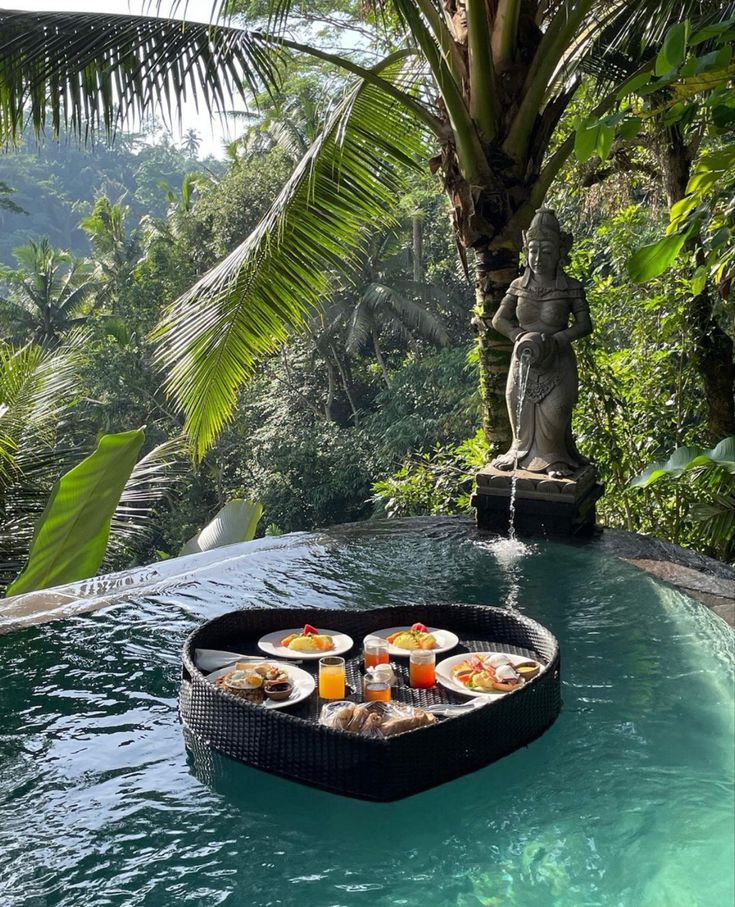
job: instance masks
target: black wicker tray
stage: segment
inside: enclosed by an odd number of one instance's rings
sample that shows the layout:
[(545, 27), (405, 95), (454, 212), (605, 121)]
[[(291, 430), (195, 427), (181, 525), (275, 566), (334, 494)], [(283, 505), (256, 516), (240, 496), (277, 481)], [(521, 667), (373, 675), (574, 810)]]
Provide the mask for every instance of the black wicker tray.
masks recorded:
[[(514, 612), (488, 606), (441, 604), (348, 611), (329, 609), (258, 609), (230, 612), (206, 623), (186, 640), (183, 652), (180, 716), (186, 729), (201, 743), (221, 753), (265, 771), (338, 794), (375, 801), (392, 801), (434, 787), (490, 764), (540, 736), (555, 720), (561, 708), (558, 642), (541, 624)], [(227, 693), (205, 678), (194, 664), (194, 649), (209, 648), (258, 655), (257, 640), (268, 632), (309, 623), (348, 633), (356, 643), (345, 655), (348, 686), (356, 691), (346, 698), (359, 699), (362, 639), (379, 627), (409, 625), (417, 621), (451, 630), (459, 636), (460, 646), (450, 654), (488, 649), (531, 656), (548, 667), (517, 691), (484, 708), (445, 719), (436, 724), (388, 738), (368, 738), (320, 726), (317, 721), (321, 704), (316, 690), (309, 699), (285, 710), (266, 710)], [(417, 705), (448, 702), (467, 702), (467, 698), (438, 686), (430, 690), (412, 690), (407, 684), (407, 659), (395, 659), (399, 681), (392, 698)], [(318, 662), (304, 661), (299, 667), (316, 673)]]

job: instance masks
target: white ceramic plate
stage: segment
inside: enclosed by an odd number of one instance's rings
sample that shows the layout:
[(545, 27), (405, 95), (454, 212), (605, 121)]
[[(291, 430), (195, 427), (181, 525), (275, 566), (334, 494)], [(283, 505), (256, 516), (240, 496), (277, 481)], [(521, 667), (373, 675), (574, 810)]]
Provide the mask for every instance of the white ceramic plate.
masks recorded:
[[(428, 627), (428, 631), (433, 634), (439, 646), (431, 650), (436, 654), (442, 654), (452, 650), (458, 645), (459, 641), (458, 636), (450, 631), (432, 627)], [(389, 636), (399, 631), (409, 629), (406, 625), (377, 630), (367, 635), (386, 639)], [(396, 657), (410, 657), (410, 650), (397, 647), (389, 643), (389, 655)]]
[[(288, 675), (293, 687), (291, 695), (287, 700), (277, 701), (267, 699), (257, 705), (265, 709), (277, 709), (289, 707), (308, 698), (314, 690), (316, 685), (314, 677), (305, 671), (293, 665), (273, 662)], [(207, 679), (213, 681), (235, 669), (232, 664), (205, 675)], [(254, 660), (251, 664), (258, 664)]]
[(436, 679), (439, 684), (452, 691), (468, 696), (497, 699), (508, 694), (503, 691), (482, 692), (468, 689), (465, 685), (455, 679), (452, 673), (452, 667), (466, 660), (472, 656), (487, 657), (494, 655), (503, 655), (514, 665), (526, 661), (536, 661), (541, 665), (538, 677), (545, 669), (545, 665), (536, 659), (526, 656), (505, 653), (494, 651), (481, 651), (483, 652), (464, 653), (446, 658), (436, 665)]
[(325, 634), (333, 637), (333, 648), (326, 651), (314, 652), (308, 652), (296, 651), (280, 645), (280, 641), (292, 634), (303, 632), (303, 627), (279, 630), (268, 634), (258, 640), (258, 646), (263, 652), (272, 657), (302, 660), (313, 660), (328, 656), (340, 655), (348, 651), (353, 645), (352, 638), (343, 633), (323, 628), (316, 628), (320, 634)]

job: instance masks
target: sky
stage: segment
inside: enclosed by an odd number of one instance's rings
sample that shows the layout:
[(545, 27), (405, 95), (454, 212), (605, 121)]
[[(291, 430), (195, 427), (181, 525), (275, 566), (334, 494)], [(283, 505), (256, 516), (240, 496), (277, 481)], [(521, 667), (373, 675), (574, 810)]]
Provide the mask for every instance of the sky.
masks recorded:
[[(182, 132), (192, 128), (198, 131), (202, 141), (199, 153), (202, 158), (210, 154), (222, 159), (224, 144), (235, 139), (243, 131), (240, 123), (198, 112), (191, 101), (183, 104), (181, 129), (174, 125), (172, 135), (177, 142)], [(29, 10), (41, 12), (57, 12), (68, 11), (116, 13), (142, 13), (155, 14), (156, 0), (45, 0), (41, 2), (30, 0), (9, 0), (9, 2), (0, 2), (0, 9), (15, 10)], [(188, 0), (188, 4), (181, 0), (178, 15), (182, 15), (185, 7), (188, 18), (209, 22), (214, 0)], [(166, 14), (171, 8), (171, 0), (160, 0), (160, 14)]]

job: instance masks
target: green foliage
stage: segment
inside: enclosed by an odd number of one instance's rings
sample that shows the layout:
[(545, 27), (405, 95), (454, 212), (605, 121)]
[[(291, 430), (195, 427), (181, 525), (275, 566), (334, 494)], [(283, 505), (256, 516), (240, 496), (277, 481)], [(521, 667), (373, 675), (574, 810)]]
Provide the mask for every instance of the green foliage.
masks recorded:
[(708, 272), (727, 296), (735, 258), (731, 241), (735, 227), (735, 181), (733, 165), (735, 161), (735, 96), (732, 90), (732, 43), (735, 36), (735, 18), (705, 26), (689, 38), (690, 25), (686, 20), (669, 27), (655, 62), (655, 76), (628, 86), (626, 103), (642, 105), (650, 98), (651, 109), (645, 111), (645, 117), (656, 118), (663, 127), (685, 129), (695, 124), (700, 133), (706, 133), (711, 145), (696, 143), (702, 152), (695, 162), (686, 190), (686, 196), (672, 207), (666, 236), (639, 250), (630, 261), (630, 273), (634, 280), (643, 282), (661, 274), (674, 264), (688, 237), (698, 236), (703, 226), (707, 248), (706, 260), (702, 263), (693, 296), (702, 291)]
[(475, 436), (459, 444), (448, 446), (437, 446), (432, 452), (416, 455), (406, 460), (398, 471), (386, 479), (373, 483), (373, 499), (388, 517), (413, 516), (427, 514), (467, 514), (471, 512), (470, 503), (475, 473), (488, 462), (489, 452), (482, 431), (478, 431)]
[(9, 587), (7, 595), (14, 595), (93, 576), (101, 565), (107, 545), (112, 517), (144, 441), (143, 429), (119, 434), (102, 436), (94, 453), (60, 478), (53, 489), (48, 503), (39, 521), (30, 551), (28, 564), (20, 575)]
[[(0, 204), (0, 264), (13, 264), (12, 250), (44, 236), (48, 237), (50, 245), (64, 249), (78, 256), (90, 255), (90, 244), (79, 223), (90, 210), (100, 195), (115, 199), (123, 198), (136, 222), (143, 214), (156, 219), (166, 214), (166, 191), (178, 192), (187, 171), (193, 168), (188, 156), (170, 145), (165, 138), (119, 133), (112, 145), (98, 144), (87, 149), (63, 133), (58, 142), (48, 140), (38, 145), (30, 133), (25, 136), (21, 145), (7, 149), (0, 156), (0, 193), (4, 185), (12, 194), (14, 208)], [(218, 174), (223, 166), (217, 162), (207, 161)], [(167, 183), (167, 191), (159, 186), (163, 178)]]
[(375, 411), (365, 418), (362, 426), (375, 440), (375, 457), (380, 470), (390, 470), (412, 453), (427, 452), (439, 446), (450, 445), (471, 434), (480, 420), (480, 406), (476, 367), (467, 364), (467, 347), (461, 347), (406, 361), (404, 367), (392, 375), (391, 387), (380, 392), (375, 401)]
[(86, 323), (91, 313), (90, 297), (96, 289), (89, 264), (74, 258), (68, 253), (51, 247), (44, 237), (39, 243), (32, 241), (27, 245), (17, 248), (14, 253), (19, 266), (16, 270), (0, 269), (0, 286), (3, 292), (0, 302), (12, 327), (12, 335), (6, 339), (23, 341), (29, 339), (42, 344), (55, 344), (67, 332)]
[(731, 474), (735, 474), (735, 437), (729, 437), (722, 440), (712, 450), (705, 450), (695, 447), (679, 447), (666, 461), (653, 463), (631, 481), (631, 487), (645, 488), (665, 477), (679, 478), (686, 472), (698, 469), (720, 469)]
[(628, 274), (635, 283), (644, 283), (662, 274), (671, 267), (676, 260), (687, 239), (687, 233), (666, 236), (637, 250), (628, 262)]
[(695, 495), (704, 494), (709, 500), (697, 500), (690, 507), (690, 517), (702, 526), (707, 542), (719, 556), (726, 559), (731, 557), (735, 541), (735, 435), (721, 440), (712, 450), (705, 450), (695, 447), (681, 447), (676, 449), (666, 461), (653, 463), (631, 481), (631, 487), (647, 488), (665, 478), (679, 482), (685, 475), (691, 480), (690, 487)]
[[(415, 119), (384, 92), (361, 82), (333, 114), (320, 137), (301, 162), (266, 217), (242, 245), (183, 296), (166, 313), (157, 331), (158, 361), (168, 372), (168, 387), (178, 406), (186, 413), (186, 429), (194, 441), (197, 455), (202, 456), (235, 409), (238, 388), (251, 376), (258, 361), (275, 350), (294, 327), (303, 326), (328, 290), (327, 268), (347, 274), (364, 246), (366, 226), (384, 222), (406, 182), (408, 170), (415, 167), (415, 157), (426, 151), (424, 137)], [(384, 77), (399, 77), (402, 69), (401, 56), (381, 73)], [(366, 141), (366, 136), (377, 135), (381, 138)]]
[(4, 588), (18, 573), (27, 556), (35, 521), (41, 514), (51, 488), (58, 475), (74, 454), (67, 445), (58, 443), (65, 435), (70, 413), (77, 401), (79, 376), (80, 349), (71, 343), (51, 352), (31, 343), (20, 349), (0, 343), (0, 587)]
[(258, 502), (250, 500), (234, 500), (227, 503), (205, 527), (185, 544), (179, 552), (179, 557), (254, 539), (258, 523), (263, 512), (263, 505)]

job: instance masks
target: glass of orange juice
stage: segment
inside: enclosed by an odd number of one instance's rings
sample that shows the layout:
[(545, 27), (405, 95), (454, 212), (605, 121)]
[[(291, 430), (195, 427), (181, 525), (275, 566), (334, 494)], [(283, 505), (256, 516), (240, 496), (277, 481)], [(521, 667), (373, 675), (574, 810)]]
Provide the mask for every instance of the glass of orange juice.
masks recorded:
[(409, 680), (411, 688), (429, 688), (434, 686), (436, 681), (435, 676), (435, 652), (428, 650), (411, 650), (409, 658)]
[(346, 678), (344, 658), (336, 656), (326, 656), (319, 659), (319, 696), (324, 699), (339, 700), (345, 698), (345, 682)]
[(364, 666), (366, 670), (381, 664), (385, 664), (389, 663), (389, 649), (387, 640), (379, 637), (366, 637), (364, 641)]

